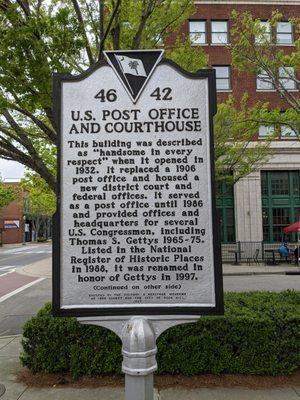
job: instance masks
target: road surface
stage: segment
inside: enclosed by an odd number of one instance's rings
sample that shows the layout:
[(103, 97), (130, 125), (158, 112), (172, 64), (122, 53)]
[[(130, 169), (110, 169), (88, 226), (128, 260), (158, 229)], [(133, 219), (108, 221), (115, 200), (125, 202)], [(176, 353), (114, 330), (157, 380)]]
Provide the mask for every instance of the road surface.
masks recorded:
[(5, 246), (0, 249), (0, 336), (11, 335), (21, 333), (23, 324), (33, 315), (36, 313), (41, 306), (51, 299), (51, 279), (25, 275), (21, 273), (21, 269), (26, 266), (50, 257), (52, 252), (51, 244), (26, 244), (28, 245), (11, 247)]
[(26, 244), (25, 246), (7, 247), (0, 248), (0, 274), (3, 274), (13, 269), (18, 269), (22, 267), (43, 259), (50, 256), (52, 252), (52, 244)]

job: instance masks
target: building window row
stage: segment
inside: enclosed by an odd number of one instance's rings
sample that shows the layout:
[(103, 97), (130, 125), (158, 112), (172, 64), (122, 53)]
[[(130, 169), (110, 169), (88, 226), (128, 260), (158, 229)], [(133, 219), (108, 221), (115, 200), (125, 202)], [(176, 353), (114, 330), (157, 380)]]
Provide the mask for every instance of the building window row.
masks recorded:
[(295, 71), (293, 67), (289, 67), (285, 66), (286, 67), (280, 67), (277, 74), (276, 78), (276, 82), (274, 82), (274, 78), (270, 77), (270, 75), (265, 71), (261, 71), (257, 76), (256, 82), (256, 86), (257, 90), (267, 91), (275, 89), (275, 83), (283, 89), (288, 90), (296, 90), (297, 88)]
[[(278, 242), (286, 240), (283, 234), (283, 228), (299, 220), (300, 216), (300, 171), (261, 171), (261, 178), (262, 202), (263, 240), (267, 242)], [(297, 240), (296, 235), (293, 234), (288, 237), (289, 241), (293, 241)]]
[[(297, 132), (291, 128), (292, 127), (285, 125), (281, 125), (279, 133), (281, 138), (297, 138), (298, 136)], [(269, 136), (274, 135), (275, 131), (275, 127), (273, 126), (269, 126), (261, 125), (259, 128), (259, 137), (261, 138), (265, 138)]]
[[(283, 90), (287, 90), (291, 91), (297, 89), (296, 77), (294, 68), (290, 67), (282, 67), (278, 69), (278, 74), (276, 78), (276, 84)], [(231, 84), (231, 69), (230, 65), (212, 65), (216, 72), (216, 85), (217, 91), (227, 91), (232, 89)], [(256, 89), (259, 91), (271, 91), (275, 90), (275, 83), (271, 77), (263, 70), (256, 78)]]
[[(300, 216), (300, 170), (294, 171), (261, 171), (262, 218), (263, 226), (263, 241), (268, 243), (281, 242), (285, 240), (292, 242), (297, 240), (297, 235), (294, 233), (284, 237), (283, 232), (283, 228), (299, 220)], [(217, 205), (222, 237), (222, 243), (233, 243), (236, 241), (235, 232), (234, 194), (233, 186), (229, 186), (224, 183), (217, 184)]]
[[(260, 23), (264, 34), (255, 37), (255, 43), (260, 44), (264, 40), (270, 42), (274, 39), (278, 45), (292, 45), (294, 42), (293, 26), (290, 22), (284, 21), (278, 22), (274, 33), (272, 30), (269, 21), (261, 21)], [(189, 20), (189, 35), (191, 43), (202, 45), (208, 44), (208, 20)], [(210, 20), (211, 34), (211, 44), (224, 45), (229, 43), (229, 27), (228, 20)]]
[(267, 21), (261, 21), (260, 23), (263, 33), (255, 38), (255, 44), (261, 44), (264, 40), (270, 43), (274, 40), (278, 45), (292, 45), (294, 42), (293, 27), (290, 22), (282, 21), (277, 23), (276, 28), (274, 32), (272, 31), (270, 23)]
[[(207, 20), (189, 20), (189, 34), (190, 40), (192, 44), (208, 44), (207, 25)], [(211, 26), (211, 43), (221, 45), (228, 44), (229, 40), (228, 21), (226, 20), (210, 20)]]

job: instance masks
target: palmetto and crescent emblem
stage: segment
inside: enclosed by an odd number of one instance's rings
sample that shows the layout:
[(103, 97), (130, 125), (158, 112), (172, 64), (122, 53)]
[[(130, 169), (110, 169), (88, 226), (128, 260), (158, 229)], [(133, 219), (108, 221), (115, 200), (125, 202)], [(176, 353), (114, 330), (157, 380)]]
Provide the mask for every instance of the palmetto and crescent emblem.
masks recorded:
[(163, 54), (163, 50), (153, 50), (123, 51), (108, 51), (104, 52), (106, 58), (116, 74), (122, 83), (133, 102), (135, 103), (142, 92), (155, 68)]
[(138, 69), (137, 71), (138, 63), (137, 61), (130, 61), (129, 64), (130, 68), (134, 69), (136, 72), (137, 75), (138, 73)]
[(147, 77), (147, 75), (142, 60), (125, 56), (116, 56), (116, 58), (120, 66), (123, 73), (125, 74), (129, 74), (137, 76)]

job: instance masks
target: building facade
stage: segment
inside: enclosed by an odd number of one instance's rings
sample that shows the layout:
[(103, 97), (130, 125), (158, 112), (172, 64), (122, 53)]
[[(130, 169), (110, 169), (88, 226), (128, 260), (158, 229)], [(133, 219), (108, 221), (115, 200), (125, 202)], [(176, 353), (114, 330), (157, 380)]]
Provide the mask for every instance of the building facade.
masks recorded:
[[(1, 237), (0, 239), (2, 244), (7, 244), (22, 243), (24, 239), (24, 232), (25, 226), (23, 208), (23, 194), (24, 193), (20, 192), (19, 196), (5, 207), (0, 210), (0, 221)], [(20, 183), (15, 182), (11, 183), (4, 183), (4, 185), (12, 186), (18, 189)]]
[[(222, 243), (247, 242), (258, 242), (277, 243), (283, 240), (282, 228), (300, 219), (300, 141), (295, 133), (286, 127), (282, 127), (280, 138), (271, 144), (272, 155), (260, 171), (251, 174), (237, 182), (232, 189), (220, 187), (218, 204), (222, 229)], [(294, 28), (289, 20), (294, 17), (300, 17), (300, 1), (272, 1), (268, 0), (258, 1), (211, 1), (201, 0), (195, 1), (196, 11), (185, 24), (183, 28), (185, 35), (190, 37), (193, 46), (201, 46), (208, 56), (209, 65), (216, 69), (218, 102), (224, 102), (230, 94), (237, 99), (241, 99), (244, 93), (248, 92), (250, 105), (259, 102), (269, 102), (270, 107), (279, 109), (283, 111), (287, 108), (287, 104), (271, 86), (264, 82), (263, 77), (237, 71), (232, 65), (230, 52), (227, 47), (230, 42), (230, 32), (232, 25), (230, 17), (234, 9), (239, 13), (250, 12), (254, 18), (260, 19), (266, 31), (266, 35), (284, 52), (289, 53), (295, 48), (295, 35)], [(267, 21), (277, 9), (282, 15), (282, 20), (277, 25), (276, 29), (272, 32)], [(299, 89), (294, 80), (285, 79), (286, 90), (292, 91), (300, 100)], [(263, 140), (273, 128), (260, 125), (257, 140)], [(295, 242), (296, 237), (292, 235), (284, 239)], [(297, 76), (300, 71), (291, 71)]]

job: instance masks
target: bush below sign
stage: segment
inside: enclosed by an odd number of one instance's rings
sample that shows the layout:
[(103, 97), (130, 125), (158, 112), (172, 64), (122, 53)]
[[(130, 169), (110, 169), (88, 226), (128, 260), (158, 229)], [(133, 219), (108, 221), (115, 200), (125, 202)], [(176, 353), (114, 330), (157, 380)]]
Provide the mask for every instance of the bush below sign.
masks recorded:
[[(279, 293), (264, 292), (236, 293), (226, 293), (225, 298), (225, 315), (221, 317), (203, 317), (196, 323), (178, 326), (165, 331), (158, 340), (158, 373), (180, 373), (186, 375), (192, 375), (206, 373), (231, 373), (269, 375), (278, 375), (289, 374), (300, 367), (300, 292), (286, 291)], [(51, 305), (47, 304), (39, 313), (25, 324), (24, 329), (22, 363), (34, 372), (43, 372), (52, 373), (68, 371), (75, 377), (83, 375), (96, 375), (106, 373), (121, 373), (121, 342), (118, 337), (107, 329), (79, 324), (75, 318), (54, 318), (51, 314)]]

